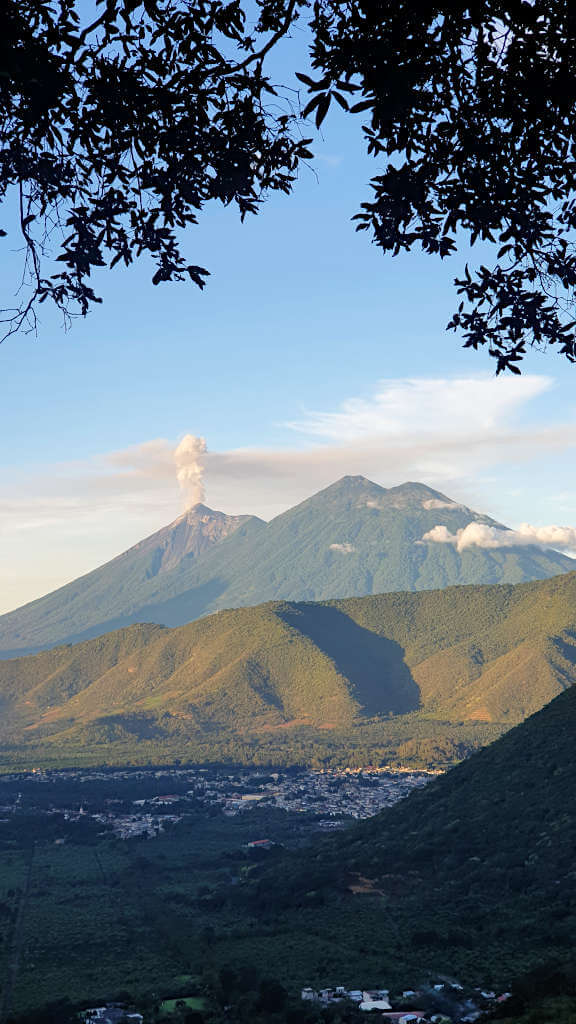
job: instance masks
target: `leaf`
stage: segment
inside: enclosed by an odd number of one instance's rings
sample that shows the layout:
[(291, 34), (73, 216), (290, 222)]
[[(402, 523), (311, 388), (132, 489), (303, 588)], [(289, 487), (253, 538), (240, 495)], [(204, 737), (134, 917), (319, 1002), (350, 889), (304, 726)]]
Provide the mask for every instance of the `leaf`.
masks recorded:
[(317, 130), (319, 129), (324, 120), (330, 106), (331, 99), (331, 95), (329, 92), (321, 95), (316, 114), (315, 122)]
[(349, 105), (347, 100), (343, 96), (336, 92), (333, 93), (334, 98), (338, 103), (345, 111), (349, 111)]
[(309, 102), (302, 112), (302, 116), (306, 117), (318, 106), (322, 99), (322, 95), (317, 95)]
[(305, 84), (311, 88), (313, 88), (317, 83), (308, 76), (304, 74), (299, 72), (295, 72), (296, 77)]
[(359, 113), (369, 109), (373, 107), (375, 101), (373, 97), (372, 99), (364, 100), (356, 104), (350, 108), (350, 113)]
[(357, 92), (361, 88), (360, 85), (351, 83), (344, 80), (339, 80), (335, 83), (339, 89), (346, 92)]
[(200, 289), (204, 289), (206, 282), (203, 278), (206, 276), (210, 276), (210, 272), (202, 267), (193, 265), (189, 265), (186, 269), (192, 281), (197, 284)]

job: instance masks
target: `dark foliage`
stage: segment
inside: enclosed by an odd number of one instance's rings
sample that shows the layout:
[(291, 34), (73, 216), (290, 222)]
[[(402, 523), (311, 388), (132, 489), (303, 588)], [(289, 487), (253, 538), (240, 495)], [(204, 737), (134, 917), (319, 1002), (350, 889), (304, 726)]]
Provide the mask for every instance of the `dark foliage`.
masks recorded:
[[(367, 146), (383, 170), (372, 179), (373, 199), (362, 204), (356, 226), (371, 233), (374, 243), (393, 255), (416, 247), (444, 259), (462, 244), (479, 242), (496, 256), (472, 271), (466, 265), (455, 283), (463, 298), (448, 327), (462, 332), (468, 347), (487, 345), (500, 370), (516, 371), (528, 345), (554, 346), (572, 362), (576, 357), (572, 296), (576, 279), (574, 160), (576, 117), (573, 101), (576, 43), (576, 21), (570, 0), (489, 0), (444, 4), (326, 0), (258, 0), (255, 26), (239, 1), (104, 0), (92, 24), (83, 25), (76, 0), (7, 0), (1, 17), (2, 107), (1, 198), (17, 190), (29, 293), (22, 307), (5, 313), (8, 332), (34, 325), (36, 304), (50, 297), (68, 318), (98, 300), (91, 283), (91, 270), (148, 255), (155, 259), (154, 283), (190, 278), (202, 288), (208, 271), (187, 261), (180, 249), (179, 230), (195, 223), (198, 211), (211, 199), (238, 206), (241, 216), (257, 211), (263, 193), (270, 190), (289, 192), (309, 142), (295, 134), (296, 118), (288, 102), (282, 102), (263, 66), (266, 56), (300, 17), (309, 18), (313, 76), (296, 72), (310, 94), (302, 112), (321, 127), (332, 102), (363, 118)], [(62, 229), (58, 273), (45, 278), (42, 259)]]
[[(83, 24), (76, 0), (7, 0), (0, 17), (1, 108), (0, 198), (17, 190), (20, 228), (26, 251), (25, 278), (28, 298), (20, 308), (4, 311), (8, 332), (34, 326), (36, 305), (50, 298), (65, 315), (85, 314), (97, 298), (91, 283), (91, 270), (148, 255), (156, 263), (152, 283), (190, 279), (203, 288), (208, 270), (188, 262), (180, 250), (178, 231), (196, 221), (196, 214), (210, 199), (237, 206), (241, 216), (255, 211), (265, 190), (289, 191), (299, 159), (307, 155), (306, 142), (291, 136), (293, 113), (267, 112), (266, 101), (276, 94), (263, 72), (258, 43), (263, 34), (269, 43), (281, 35), (296, 13), (296, 0), (287, 6), (265, 1), (252, 38), (248, 36), (241, 4), (206, 0), (190, 3), (167, 0), (105, 0), (91, 24)], [(60, 272), (44, 278), (43, 258), (51, 245), (59, 247)]]
[(322, 78), (309, 84), (320, 120), (332, 96), (347, 107), (349, 101), (337, 91), (357, 85), (359, 98), (350, 111), (364, 114), (367, 149), (384, 164), (383, 172), (372, 179), (374, 195), (357, 216), (359, 230), (370, 230), (375, 243), (393, 255), (420, 245), (424, 252), (446, 257), (456, 250), (459, 230), (473, 244), (478, 240), (497, 247), (497, 262), (471, 273), (467, 266), (455, 285), (464, 298), (448, 327), (463, 331), (466, 346), (488, 345), (499, 370), (516, 371), (528, 344), (555, 345), (572, 362), (576, 357), (572, 315), (564, 315), (566, 300), (570, 306), (576, 279), (576, 254), (572, 234), (575, 222), (573, 181), (576, 122), (573, 100), (576, 19), (569, 0), (549, 3), (525, 0), (441, 4), (393, 2), (376, 4), (325, 0), (315, 6), (313, 61)]
[(515, 988), (515, 1006), (521, 1009), (539, 997), (574, 994), (573, 948), (576, 920), (573, 853), (576, 841), (576, 816), (573, 797), (576, 691), (572, 687), (503, 738), (400, 803), (328, 840), (314, 851), (296, 852), (250, 880), (246, 893), (256, 914), (270, 914), (270, 901), (264, 901), (274, 876), (275, 910), (290, 919), (304, 916), (311, 890), (319, 885), (314, 872), (322, 876), (323, 928), (336, 928), (351, 899), (359, 909), (358, 896), (350, 896), (350, 885), (364, 884), (364, 936), (383, 928), (383, 907), (396, 926), (395, 951), (421, 958), (431, 971), (451, 962), (454, 972), (483, 969), (484, 977), (503, 985), (525, 972)]

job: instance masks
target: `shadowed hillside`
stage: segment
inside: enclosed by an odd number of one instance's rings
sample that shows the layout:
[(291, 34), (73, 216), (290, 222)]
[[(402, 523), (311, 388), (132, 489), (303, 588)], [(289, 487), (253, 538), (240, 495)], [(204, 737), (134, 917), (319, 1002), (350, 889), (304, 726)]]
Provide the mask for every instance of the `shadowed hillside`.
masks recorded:
[(418, 709), (420, 702), (420, 692), (404, 659), (405, 652), (396, 642), (360, 626), (350, 617), (334, 605), (288, 605), (279, 610), (280, 617), (300, 633), (307, 637), (333, 661), (338, 671), (350, 680), (353, 694), (368, 715), (377, 715), (387, 711), (396, 714), (404, 714)]
[(576, 918), (574, 887), (574, 850), (576, 846), (576, 756), (576, 690), (572, 687), (539, 712), (481, 752), (392, 807), (300, 855), (294, 855), (275, 867), (272, 907), (270, 870), (248, 888), (247, 896), (255, 916), (275, 915), (275, 937), (264, 957), (268, 965), (274, 963), (286, 938), (299, 930), (305, 943), (311, 928), (310, 891), (318, 885), (313, 931), (318, 956), (310, 956), (307, 978), (313, 983), (322, 975), (322, 963), (330, 962), (332, 974), (346, 978), (351, 966), (376, 961), (372, 953), (375, 946), (382, 951), (385, 972), (399, 969), (416, 984), (428, 981), (433, 972), (506, 987), (514, 978), (544, 962), (572, 963)]

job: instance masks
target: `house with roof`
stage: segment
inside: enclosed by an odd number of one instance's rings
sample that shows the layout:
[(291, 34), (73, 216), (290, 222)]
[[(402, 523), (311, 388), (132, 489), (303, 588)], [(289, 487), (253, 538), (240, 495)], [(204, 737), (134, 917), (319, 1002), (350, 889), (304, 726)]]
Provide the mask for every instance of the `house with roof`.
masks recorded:
[(427, 1021), (426, 1011), (421, 1010), (404, 1010), (402, 1011), (382, 1012), (381, 1020), (390, 1022), (390, 1024), (420, 1024)]
[(362, 992), (362, 1000), (359, 1005), (359, 1009), (365, 1011), (380, 1010), (384, 1011), (391, 1010), (391, 1005), (388, 996), (388, 990), (366, 990)]
[(90, 1008), (81, 1012), (86, 1024), (143, 1024), (143, 1015), (139, 1013), (127, 1011), (126, 1007), (117, 1003), (110, 1003), (102, 1007)]

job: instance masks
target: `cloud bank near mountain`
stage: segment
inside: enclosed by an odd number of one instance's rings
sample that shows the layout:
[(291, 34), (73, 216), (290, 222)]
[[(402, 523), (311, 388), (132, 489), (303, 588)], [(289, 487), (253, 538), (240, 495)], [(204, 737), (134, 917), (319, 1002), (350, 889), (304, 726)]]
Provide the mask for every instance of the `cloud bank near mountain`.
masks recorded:
[(459, 553), (468, 548), (475, 547), (486, 549), (496, 549), (520, 546), (537, 546), (545, 548), (553, 548), (568, 553), (576, 553), (576, 528), (556, 525), (543, 526), (539, 527), (524, 523), (514, 530), (496, 528), (479, 522), (473, 522), (453, 534), (443, 525), (436, 525), (422, 537), (421, 543), (431, 543), (452, 544)]

